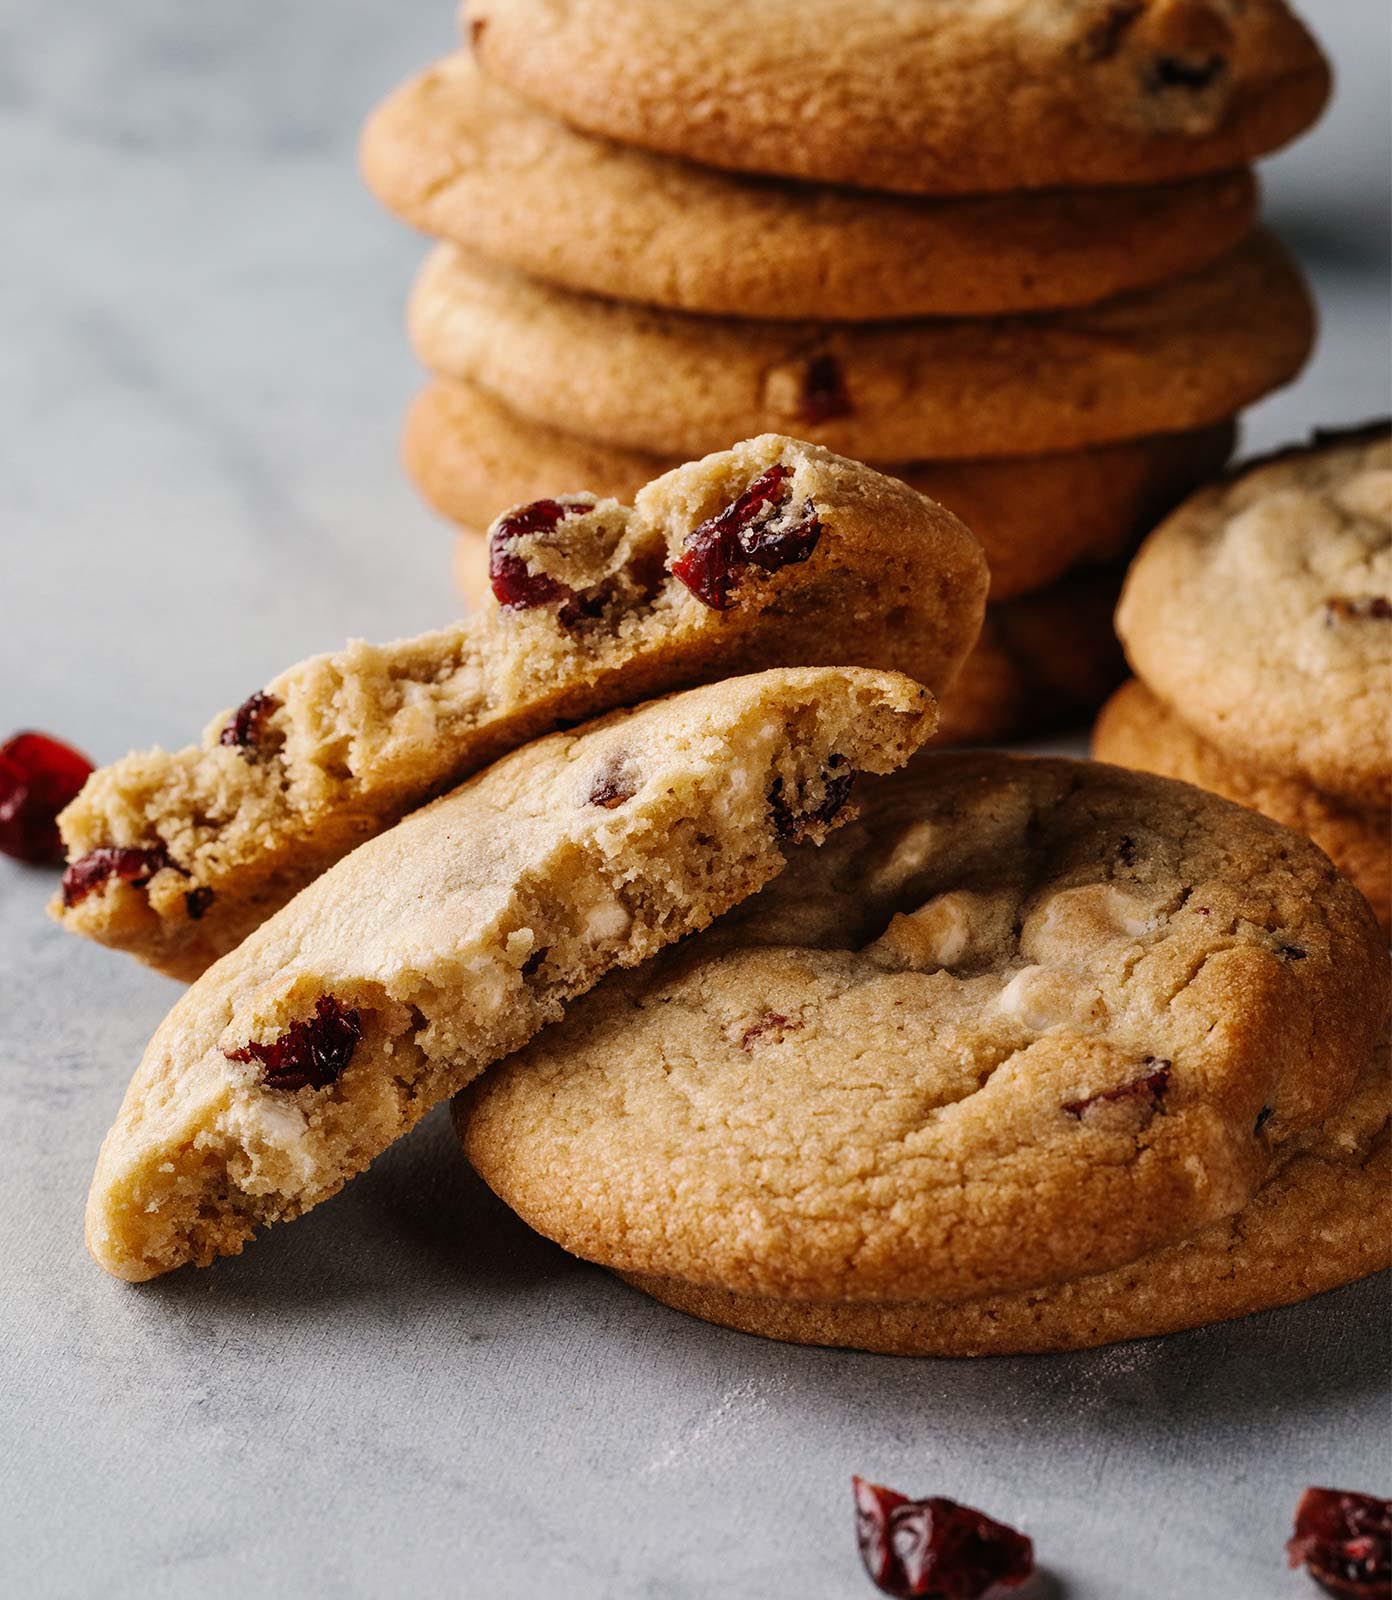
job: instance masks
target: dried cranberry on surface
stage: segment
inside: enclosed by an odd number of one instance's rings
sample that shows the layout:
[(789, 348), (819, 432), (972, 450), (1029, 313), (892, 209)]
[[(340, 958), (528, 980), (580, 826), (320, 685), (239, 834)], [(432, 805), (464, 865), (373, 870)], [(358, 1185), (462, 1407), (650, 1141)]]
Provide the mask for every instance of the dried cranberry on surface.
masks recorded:
[(276, 697), (258, 689), (238, 708), (221, 731), (220, 742), (223, 746), (237, 747), (249, 759), (254, 760), (265, 733), (265, 724), (271, 715), (281, 707), (282, 702)]
[(330, 994), (317, 999), (314, 1017), (295, 1021), (271, 1043), (252, 1041), (236, 1050), (223, 1052), (230, 1061), (260, 1063), (263, 1083), (268, 1088), (294, 1091), (306, 1086), (324, 1088), (336, 1081), (348, 1064), (363, 1033), (359, 1011), (344, 1007)]
[(1303, 1495), (1296, 1510), (1293, 1534), (1286, 1547), (1291, 1567), (1305, 1565), (1310, 1576), (1328, 1593), (1349, 1600), (1388, 1600), (1392, 1593), (1392, 1501), (1371, 1495), (1311, 1486)]
[(843, 756), (832, 754), (822, 774), (824, 793), (820, 803), (810, 809), (801, 803), (797, 797), (790, 801), (785, 795), (782, 777), (775, 779), (769, 795), (769, 807), (775, 831), (780, 839), (796, 842), (803, 838), (811, 825), (831, 822), (846, 803), (852, 790), (854, 775)]
[(713, 610), (726, 610), (732, 605), (731, 592), (741, 572), (751, 564), (771, 573), (810, 558), (823, 530), (812, 501), (806, 499), (798, 509), (790, 504), (791, 491), (786, 486), (793, 473), (789, 467), (777, 463), (751, 482), (736, 500), (692, 531), (685, 540), (682, 554), (672, 563), (671, 571), (696, 598)]
[(135, 888), (143, 887), (158, 872), (167, 868), (183, 871), (169, 856), (163, 843), (149, 847), (100, 846), (66, 867), (62, 880), (62, 900), (65, 908), (73, 908), (112, 879), (128, 882)]
[(999, 1589), (1017, 1588), (1035, 1571), (1031, 1540), (974, 1509), (939, 1496), (916, 1500), (853, 1476), (857, 1541), (868, 1576), (885, 1593), (906, 1600), (980, 1600)]
[(802, 389), (798, 409), (800, 419), (810, 424), (816, 424), (850, 415), (854, 409), (850, 400), (840, 362), (832, 354), (824, 354), (811, 358), (804, 371)]
[(1079, 1099), (1065, 1102), (1061, 1108), (1069, 1115), (1080, 1119), (1091, 1107), (1127, 1101), (1149, 1101), (1153, 1110), (1159, 1109), (1167, 1092), (1172, 1063), (1167, 1060), (1148, 1057), (1144, 1063), (1150, 1071), (1113, 1088)]
[(513, 552), (513, 545), (520, 536), (549, 534), (568, 516), (593, 510), (590, 502), (546, 499), (518, 508), (498, 520), (490, 536), (489, 553), (489, 573), (492, 590), (500, 605), (508, 609), (527, 609), (570, 598), (574, 595), (569, 586), (545, 573), (531, 571), (522, 557)]
[(36, 731), (28, 730), (17, 733), (0, 746), (0, 852), (31, 864), (61, 864), (64, 853), (56, 821), (58, 813), (78, 794), (94, 767), (86, 757), (64, 743)]
[(1379, 595), (1363, 595), (1354, 597), (1333, 596), (1325, 600), (1325, 626), (1333, 627), (1342, 622), (1370, 620), (1383, 621), (1392, 620), (1392, 599)]

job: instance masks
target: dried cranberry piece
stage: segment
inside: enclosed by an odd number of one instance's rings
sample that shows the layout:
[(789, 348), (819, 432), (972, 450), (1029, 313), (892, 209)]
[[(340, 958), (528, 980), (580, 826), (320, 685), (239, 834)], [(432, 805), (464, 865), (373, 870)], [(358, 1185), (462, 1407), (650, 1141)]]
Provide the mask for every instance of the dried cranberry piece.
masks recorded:
[(775, 831), (780, 839), (796, 842), (802, 839), (812, 825), (831, 822), (849, 798), (853, 783), (854, 774), (851, 770), (841, 771), (848, 766), (845, 757), (833, 753), (823, 771), (823, 800), (810, 810), (785, 796), (782, 777), (775, 779), (769, 795), (769, 807)]
[(566, 517), (593, 509), (589, 502), (546, 499), (521, 507), (498, 519), (490, 536), (489, 571), (492, 590), (500, 605), (509, 609), (527, 609), (574, 597), (569, 586), (545, 573), (530, 571), (525, 560), (512, 549), (518, 537), (551, 533)]
[(804, 371), (798, 414), (801, 420), (814, 424), (850, 415), (853, 411), (840, 362), (830, 353), (812, 357)]
[(236, 747), (250, 760), (255, 760), (265, 732), (265, 725), (270, 716), (281, 707), (282, 703), (278, 698), (263, 691), (258, 690), (239, 706), (222, 730), (220, 736), (220, 745)]
[(1352, 1600), (1386, 1600), (1392, 1593), (1392, 1501), (1370, 1495), (1313, 1486), (1305, 1491), (1296, 1510), (1293, 1534), (1286, 1547), (1290, 1566), (1305, 1565), (1311, 1577), (1328, 1593)]
[(214, 902), (215, 891), (207, 885), (194, 888), (184, 895), (187, 914), (190, 920), (199, 921)]
[(623, 756), (611, 756), (596, 771), (587, 798), (587, 804), (607, 809), (614, 809), (624, 804), (636, 794), (640, 786), (634, 773), (627, 768)]
[(995, 1587), (1016, 1588), (1034, 1573), (1033, 1543), (1024, 1535), (974, 1509), (939, 1496), (915, 1501), (887, 1488), (853, 1477), (857, 1541), (868, 1576), (884, 1593), (901, 1598), (925, 1597), (929, 1600), (979, 1600)]
[(31, 864), (58, 864), (64, 855), (56, 820), (59, 812), (78, 794), (94, 768), (85, 756), (64, 743), (36, 731), (20, 731), (0, 746), (0, 852)]
[(1062, 1110), (1074, 1118), (1081, 1118), (1091, 1107), (1127, 1101), (1149, 1101), (1151, 1112), (1158, 1111), (1162, 1106), (1168, 1086), (1172, 1062), (1148, 1056), (1143, 1064), (1153, 1070), (1113, 1088), (1079, 1099), (1063, 1103)]
[(144, 887), (156, 873), (167, 868), (184, 872), (169, 856), (166, 846), (162, 843), (151, 847), (98, 847), (66, 867), (62, 880), (62, 897), (65, 908), (73, 908), (112, 879), (128, 882), (137, 888)]
[(726, 610), (732, 605), (731, 592), (740, 574), (750, 563), (769, 573), (809, 559), (823, 531), (813, 501), (805, 499), (800, 509), (792, 508), (787, 482), (793, 475), (789, 467), (777, 463), (751, 482), (736, 500), (692, 531), (685, 540), (682, 553), (672, 564), (671, 571), (702, 603), (714, 610)]
[(1352, 597), (1332, 596), (1325, 601), (1325, 625), (1330, 628), (1344, 621), (1361, 620), (1392, 620), (1392, 599), (1378, 594)]
[(262, 1068), (262, 1082), (268, 1088), (292, 1091), (307, 1086), (323, 1088), (335, 1082), (348, 1064), (363, 1033), (359, 1011), (343, 1007), (331, 994), (319, 997), (313, 1017), (294, 1022), (270, 1044), (252, 1041), (237, 1050), (224, 1052), (228, 1060), (240, 1062), (258, 1061)]
[(747, 1052), (751, 1050), (754, 1043), (768, 1033), (776, 1033), (781, 1037), (785, 1031), (794, 1031), (804, 1026), (800, 1020), (794, 1020), (782, 1014), (770, 1011), (765, 1013), (759, 1020), (746, 1028), (739, 1038), (739, 1047)]

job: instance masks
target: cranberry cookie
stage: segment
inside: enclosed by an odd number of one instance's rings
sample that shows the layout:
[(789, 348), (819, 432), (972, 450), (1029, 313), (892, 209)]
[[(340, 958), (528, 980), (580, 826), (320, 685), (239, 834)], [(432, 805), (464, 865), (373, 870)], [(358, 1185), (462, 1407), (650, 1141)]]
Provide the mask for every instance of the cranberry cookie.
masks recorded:
[[(1386, 806), (1359, 806), (1324, 793), (1307, 784), (1239, 763), (1199, 736), (1137, 679), (1121, 687), (1102, 710), (1093, 733), (1093, 753), (1101, 760), (1185, 780), (1253, 808), (1311, 838), (1367, 897), (1386, 935), (1392, 936), (1392, 815)], [(968, 669), (956, 681), (960, 685)]]
[(767, 436), (670, 472), (638, 493), (634, 508), (582, 494), (521, 507), (497, 521), (492, 536), (493, 599), (476, 615), (442, 631), (384, 647), (359, 642), (292, 668), (211, 725), (199, 746), (132, 755), (96, 773), (59, 820), (70, 863), (54, 911), (64, 925), (179, 977), (193, 978), (348, 850), (477, 769), (543, 731), (669, 690), (767, 666), (847, 663), (904, 671), (936, 692), (948, 685), (979, 630), (988, 575), (980, 548), (956, 518), (900, 483), (795, 440)]
[(335, 1192), (436, 1104), (532, 1035), (610, 969), (638, 963), (727, 910), (781, 872), (789, 841), (822, 835), (854, 814), (847, 801), (854, 772), (900, 766), (933, 728), (929, 693), (903, 676), (858, 669), (779, 669), (698, 689), (531, 743), (349, 855), (203, 975), (175, 1006), (150, 1043), (99, 1158), (86, 1212), (88, 1248), (107, 1271), (134, 1281), (238, 1251), (260, 1225), (294, 1217)]
[(1294, 376), (1311, 350), (1313, 310), (1297, 268), (1271, 235), (1260, 233), (1203, 272), (1086, 308), (1007, 318), (941, 319), (875, 324), (780, 322), (698, 317), (570, 293), (447, 244), (428, 257), (411, 297), (408, 321), (417, 356), (434, 374), (475, 382), (529, 419), (635, 450), (693, 454), (767, 428), (796, 434), (856, 457), (878, 461), (1043, 454), (1213, 425)]
[(1085, 304), (1199, 269), (1234, 247), (1255, 225), (1256, 183), (1245, 167), (1167, 186), (927, 200), (732, 176), (591, 136), (558, 122), (479, 73), (468, 54), (444, 60), (397, 90), (368, 121), (360, 150), (365, 181), (387, 207), (429, 235), (458, 242), (495, 261), (564, 287), (688, 311), (753, 317), (870, 320), (930, 314), (977, 315)]
[(1158, 182), (1239, 165), (1293, 138), (1317, 117), (1329, 92), (1329, 73), (1316, 45), (1282, 0), (879, 0), (762, 0), (756, 9), (720, 0), (467, 0), (464, 29), (484, 70), (548, 111), (598, 134), (716, 166), (930, 194)]
[[(996, 602), (1039, 589), (1078, 564), (1122, 560), (1177, 500), (1219, 472), (1230, 455), (1236, 429), (1230, 421), (1192, 432), (1144, 437), (1082, 451), (1039, 456), (884, 465), (878, 468), (945, 506), (969, 526), (983, 547), (990, 570), (991, 596)], [(481, 533), (501, 509), (554, 491), (557, 485), (584, 485), (599, 495), (623, 499), (673, 464), (661, 457), (609, 446), (526, 420), (473, 384), (438, 380), (422, 391), (409, 411), (402, 437), (407, 472), (433, 507), (466, 530), (459, 544), (456, 571), (462, 591), (471, 601), (487, 590), (487, 543)]]
[(1381, 424), (1347, 433), (1317, 436), (1314, 446), (1260, 461), (1190, 498), (1147, 539), (1131, 568), (1117, 614), (1117, 626), (1136, 674), (1199, 735), (1237, 763), (1297, 781), (1359, 806), (1389, 806), (1392, 793), (1392, 426)]
[[(1206, 1291), (1191, 1304), (1161, 1294), (1169, 1327), (1267, 1304), (1368, 1270), (1388, 1256), (1388, 1229), (1357, 1251), (1342, 1210), (1329, 1273), (1298, 1259), (1261, 1282), (1239, 1283), (1201, 1230), (1227, 1227), (1230, 1242), (1274, 1182), (1307, 1183), (1295, 1160), (1314, 1150), (1358, 1171), (1387, 1104), (1363, 1107), (1364, 1070), (1384, 1032), (1390, 990), (1387, 954), (1367, 904), (1312, 845), (1261, 816), (1189, 786), (1100, 764), (982, 755), (929, 757), (867, 793), (862, 819), (710, 930), (633, 974), (612, 977), (456, 1103), (464, 1145), (478, 1172), (527, 1221), (568, 1248), (698, 1310), (713, 1299), (721, 1319), (794, 1336), (925, 1351), (1074, 1345), (1154, 1329), (1153, 1262), (1196, 1239)], [(1111, 1272), (1111, 1297), (1088, 1290), (1078, 1315), (1068, 1309), (1085, 1280)], [(1024, 1313), (1053, 1296), (1064, 1307), (1041, 1332)], [(992, 1307), (1016, 1307), (998, 1326)]]

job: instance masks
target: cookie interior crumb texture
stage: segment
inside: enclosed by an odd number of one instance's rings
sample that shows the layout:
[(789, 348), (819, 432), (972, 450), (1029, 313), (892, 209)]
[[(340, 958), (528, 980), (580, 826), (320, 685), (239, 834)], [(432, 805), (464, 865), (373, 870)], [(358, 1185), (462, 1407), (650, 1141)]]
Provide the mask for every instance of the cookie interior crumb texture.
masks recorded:
[(933, 730), (934, 706), (929, 692), (898, 674), (828, 668), (772, 671), (705, 687), (531, 743), (345, 858), (194, 983), (153, 1037), (100, 1153), (87, 1207), (87, 1243), (98, 1263), (133, 1281), (240, 1250), (258, 1226), (295, 1216), (334, 1193), (431, 1107), (530, 1036), (611, 968), (634, 964), (709, 922), (778, 874), (792, 841), (818, 838), (853, 815), (848, 798), (854, 772), (900, 766)]
[[(529, 604), (501, 605), (490, 597), (473, 617), (439, 632), (381, 647), (358, 641), (283, 672), (240, 709), (217, 717), (196, 747), (133, 754), (97, 772), (59, 819), (71, 872), (53, 911), (66, 926), (178, 977), (193, 978), (350, 849), (499, 756), (551, 728), (678, 688), (768, 667), (846, 663), (903, 671), (936, 692), (948, 686), (980, 629), (988, 577), (981, 548), (958, 520), (902, 483), (798, 441), (767, 435), (669, 472), (639, 491), (633, 508), (579, 493), (556, 503), (552, 524), (509, 538), (503, 558), (527, 578)], [(738, 570), (722, 611), (703, 603), (674, 572), (697, 532), (769, 472), (780, 474), (775, 501), (817, 531), (780, 567), (765, 551)], [(112, 851), (148, 852), (113, 871)]]

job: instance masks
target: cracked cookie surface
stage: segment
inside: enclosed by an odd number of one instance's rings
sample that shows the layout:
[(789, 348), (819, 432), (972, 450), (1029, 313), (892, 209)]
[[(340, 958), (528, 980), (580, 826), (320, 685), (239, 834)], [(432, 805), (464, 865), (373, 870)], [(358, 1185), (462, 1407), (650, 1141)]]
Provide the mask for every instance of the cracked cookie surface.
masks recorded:
[(434, 374), (475, 382), (526, 418), (635, 450), (693, 454), (766, 429), (795, 434), (862, 459), (886, 462), (1058, 452), (1216, 424), (1295, 375), (1312, 348), (1313, 311), (1298, 269), (1272, 235), (1262, 232), (1201, 272), (1088, 307), (1011, 317), (943, 318), (877, 323), (778, 322), (697, 316), (572, 293), (524, 276), (450, 244), (429, 255), (411, 295), (407, 323), (418, 358)]
[(463, 29), (484, 69), (554, 115), (620, 141), (676, 154), (710, 165), (881, 188), (952, 193), (1094, 184), (1136, 185), (1231, 167), (1284, 143), (1316, 119), (1329, 92), (1329, 72), (1314, 41), (1282, 0), (889, 0), (764, 0), (753, 14), (724, 0), (466, 0)]
[[(495, 758), (560, 724), (682, 687), (766, 667), (847, 663), (901, 670), (935, 690), (949, 683), (979, 630), (988, 575), (981, 550), (960, 521), (902, 484), (796, 440), (767, 436), (669, 472), (639, 492), (632, 508), (584, 494), (544, 502), (499, 524), (496, 557), (508, 605), (490, 597), (476, 614), (448, 629), (386, 646), (360, 642), (293, 667), (211, 725), (198, 746), (131, 755), (96, 772), (59, 821), (71, 864), (54, 911), (64, 925), (179, 977), (193, 978), (347, 851)], [(772, 474), (776, 489), (757, 521), (763, 544), (751, 554), (722, 534), (714, 554), (734, 560), (715, 609), (677, 575), (698, 533)], [(802, 520), (807, 536), (799, 545), (777, 543), (778, 518)]]
[(1195, 731), (1231, 758), (1368, 807), (1392, 803), (1392, 425), (1317, 436), (1314, 445), (1255, 462), (1189, 498), (1146, 540), (1132, 565), (1116, 616), (1118, 629), (1135, 673)]
[(935, 712), (928, 692), (900, 675), (853, 669), (774, 670), (697, 689), (530, 743), (343, 859), (202, 976), (174, 1007), (149, 1044), (100, 1153), (87, 1206), (88, 1248), (110, 1273), (136, 1280), (240, 1250), (259, 1226), (296, 1216), (336, 1191), (438, 1102), (534, 1033), (610, 969), (639, 962), (728, 909), (783, 870), (786, 849), (848, 820), (851, 779), (858, 770), (885, 772), (903, 763), (931, 732)]
[(1093, 763), (931, 755), (865, 794), (861, 820), (715, 927), (637, 973), (613, 977), (456, 1103), (465, 1149), (480, 1174), (526, 1221), (576, 1253), (621, 1271), (780, 1301), (950, 1302), (1044, 1287), (1122, 1266), (1240, 1212), (1289, 1152), (1347, 1100), (1385, 1025), (1389, 980), (1386, 952), (1366, 903), (1311, 844), (1260, 816), (1186, 785)]
[(1164, 186), (928, 200), (733, 176), (585, 134), (534, 108), (479, 72), (469, 54), (460, 52), (404, 84), (377, 109), (364, 131), (360, 156), (368, 185), (387, 207), (430, 236), (456, 241), (521, 271), (576, 290), (690, 311), (751, 317), (871, 320), (920, 315), (975, 315), (1085, 304), (1200, 268), (1235, 246), (1256, 221), (1256, 185), (1247, 168)]

